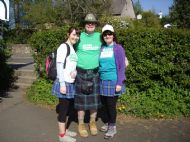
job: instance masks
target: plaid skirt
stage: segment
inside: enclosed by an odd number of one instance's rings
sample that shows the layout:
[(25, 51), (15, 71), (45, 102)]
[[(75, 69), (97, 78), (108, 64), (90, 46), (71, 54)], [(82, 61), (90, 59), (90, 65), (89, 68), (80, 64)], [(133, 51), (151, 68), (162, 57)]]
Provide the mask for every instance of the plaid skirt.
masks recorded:
[[(76, 92), (74, 100), (75, 104), (74, 102), (75, 109), (80, 110), (90, 110), (94, 109), (96, 110), (100, 107), (101, 103), (99, 93), (99, 77), (98, 68), (94, 70), (85, 70), (78, 68), (77, 69), (77, 76), (75, 82)], [(82, 93), (82, 89), (81, 89), (84, 84), (84, 80), (85, 82), (86, 80), (91, 81), (93, 85), (92, 90), (92, 92), (88, 94), (85, 94), (83, 91)]]
[(60, 84), (58, 79), (56, 79), (53, 84), (52, 89), (52, 95), (56, 96), (58, 98), (62, 98), (73, 99), (75, 94), (75, 87), (74, 83), (69, 83), (65, 82), (66, 86), (66, 94), (64, 94), (60, 93)]
[(100, 95), (105, 96), (111, 96), (109, 97), (114, 96), (119, 96), (125, 93), (126, 88), (124, 84), (123, 83), (122, 88), (120, 92), (116, 92), (115, 90), (116, 86), (116, 81), (106, 80), (100, 80)]

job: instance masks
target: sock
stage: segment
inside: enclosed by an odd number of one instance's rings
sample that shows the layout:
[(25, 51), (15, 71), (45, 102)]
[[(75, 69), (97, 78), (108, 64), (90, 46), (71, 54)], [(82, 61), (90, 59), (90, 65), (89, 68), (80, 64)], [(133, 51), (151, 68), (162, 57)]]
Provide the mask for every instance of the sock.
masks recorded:
[(116, 124), (114, 123), (109, 123), (109, 126), (116, 126)]
[(59, 133), (60, 138), (61, 137), (64, 137), (65, 133)]
[(78, 116), (78, 122), (79, 124), (83, 124), (84, 122), (84, 117), (80, 117), (80, 119)]
[(97, 113), (95, 112), (91, 114), (90, 115), (90, 122), (95, 122), (96, 117)]

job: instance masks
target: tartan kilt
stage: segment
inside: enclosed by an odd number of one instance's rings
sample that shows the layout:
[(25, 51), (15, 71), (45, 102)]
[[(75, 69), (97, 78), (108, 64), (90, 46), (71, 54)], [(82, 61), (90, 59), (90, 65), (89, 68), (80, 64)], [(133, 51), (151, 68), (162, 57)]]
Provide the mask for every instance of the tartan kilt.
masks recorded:
[(116, 86), (116, 81), (110, 80), (100, 80), (100, 95), (105, 96), (111, 96), (109, 97), (114, 96), (119, 96), (123, 94), (124, 94), (126, 89), (125, 84), (122, 85), (122, 88), (120, 92), (116, 92), (115, 90)]
[[(77, 76), (75, 80), (76, 94), (75, 93), (74, 103), (75, 109), (80, 110), (90, 110), (94, 109), (97, 110), (100, 106), (101, 104), (99, 92), (99, 75), (98, 71), (96, 72), (95, 72), (92, 70), (87, 70), (84, 72), (79, 71), (81, 70), (77, 70)], [(84, 80), (91, 80), (93, 84), (93, 88), (91, 93), (89, 94), (84, 94), (81, 90), (82, 85)]]
[(60, 93), (60, 84), (58, 79), (56, 79), (53, 84), (52, 89), (52, 95), (56, 96), (58, 98), (62, 98), (73, 99), (75, 94), (75, 87), (74, 83), (69, 83), (65, 82), (66, 88), (66, 94), (64, 94)]

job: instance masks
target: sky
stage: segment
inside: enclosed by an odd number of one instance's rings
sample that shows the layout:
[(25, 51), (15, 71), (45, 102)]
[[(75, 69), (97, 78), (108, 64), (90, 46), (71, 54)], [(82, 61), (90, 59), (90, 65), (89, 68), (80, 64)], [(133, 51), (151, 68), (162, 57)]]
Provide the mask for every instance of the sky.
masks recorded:
[[(169, 6), (170, 8), (173, 3), (173, 0), (139, 0), (142, 7), (144, 11), (154, 10), (152, 9), (154, 9), (157, 14), (161, 11), (163, 14), (164, 15), (168, 15), (169, 13)], [(137, 0), (133, 0), (133, 2), (139, 1)]]

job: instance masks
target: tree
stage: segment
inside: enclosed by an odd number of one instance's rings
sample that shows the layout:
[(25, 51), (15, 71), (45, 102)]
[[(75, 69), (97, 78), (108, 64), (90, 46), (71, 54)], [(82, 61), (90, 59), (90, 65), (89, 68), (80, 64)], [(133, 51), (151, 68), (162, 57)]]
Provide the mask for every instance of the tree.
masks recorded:
[(133, 5), (134, 7), (135, 14), (137, 15), (143, 12), (143, 9), (139, 0), (137, 1), (135, 1)]
[(18, 26), (20, 22), (20, 15), (19, 17), (20, 9), (19, 11), (20, 0), (13, 0), (13, 7), (15, 20), (15, 24)]
[(91, 12), (99, 16), (103, 15), (105, 13), (109, 13), (109, 9), (111, 2), (111, 0), (61, 0), (33, 0), (32, 2), (28, 1), (29, 2), (24, 2), (24, 13), (26, 15), (22, 18), (26, 21), (33, 27), (41, 28), (43, 27), (45, 23), (54, 24), (52, 25), (60, 26), (66, 23), (75, 22), (80, 22), (84, 17), (87, 13)]
[[(60, 8), (60, 9), (55, 6), (53, 6), (53, 4), (51, 0), (36, 0), (34, 1), (30, 1), (24, 2), (23, 7), (24, 11), (24, 15), (22, 19), (27, 23), (28, 23), (30, 27), (37, 28), (43, 28), (44, 24), (47, 23), (54, 23), (57, 17), (59, 21), (62, 17), (61, 13), (63, 12), (58, 10), (62, 9)], [(55, 15), (58, 14), (55, 12), (60, 12), (60, 14), (59, 15)], [(59, 6), (61, 7), (61, 5)]]
[(133, 23), (136, 28), (159, 28), (161, 27), (160, 20), (156, 14), (151, 11), (145, 11), (147, 12), (143, 12), (142, 15), (142, 19), (140, 20), (134, 20), (134, 21)]
[(190, 28), (190, 7), (189, 0), (174, 0), (173, 3), (173, 4), (170, 8), (170, 14), (169, 12), (172, 22), (175, 24), (177, 24), (177, 27), (182, 28)]

